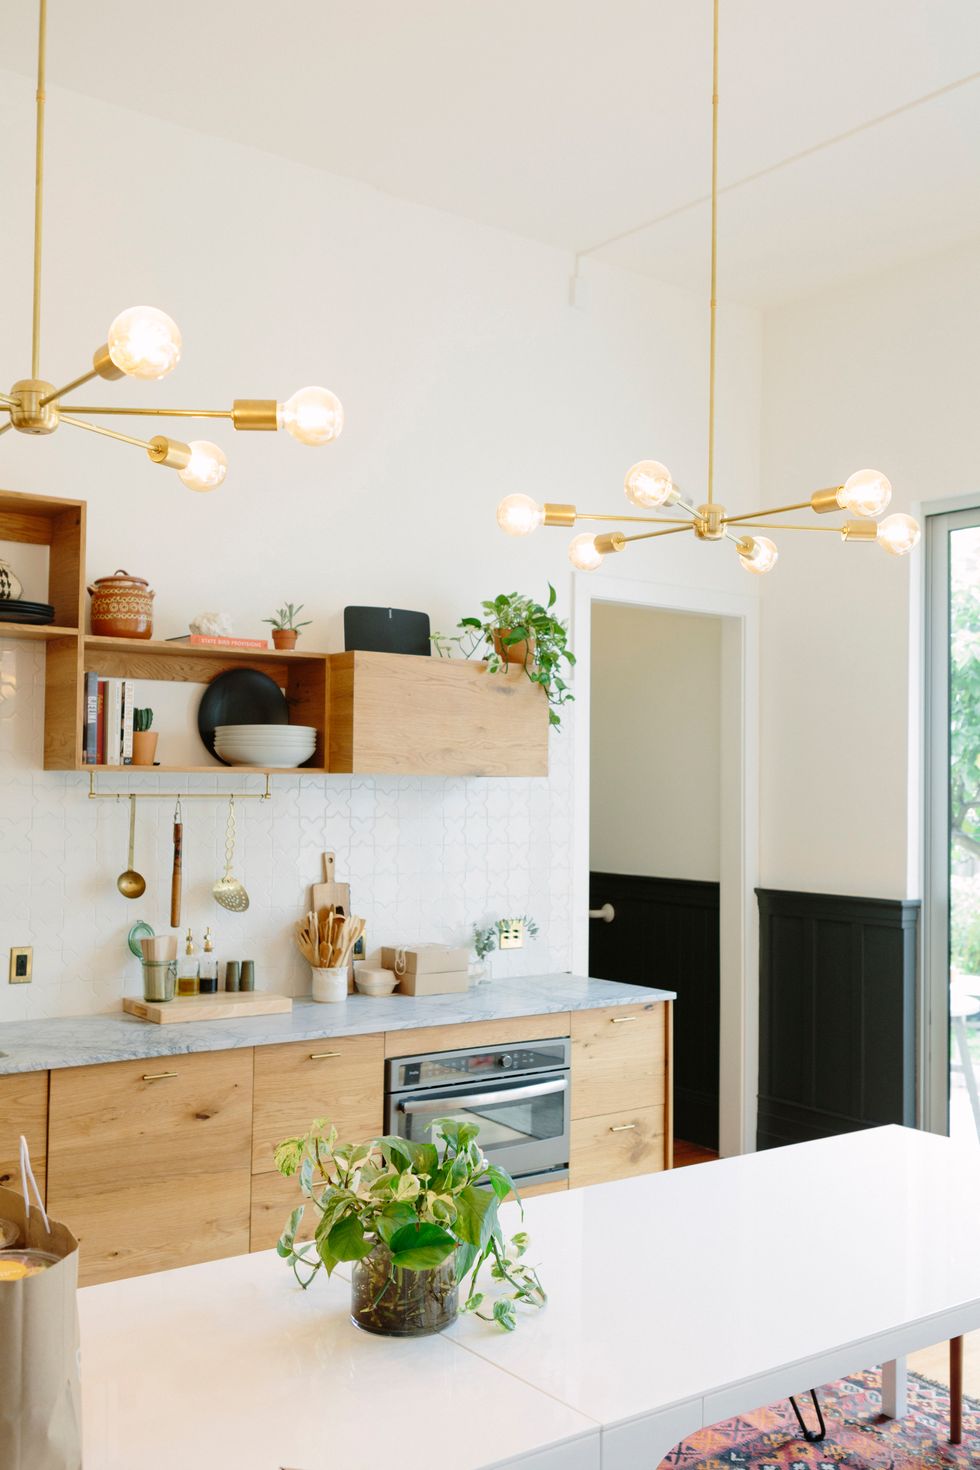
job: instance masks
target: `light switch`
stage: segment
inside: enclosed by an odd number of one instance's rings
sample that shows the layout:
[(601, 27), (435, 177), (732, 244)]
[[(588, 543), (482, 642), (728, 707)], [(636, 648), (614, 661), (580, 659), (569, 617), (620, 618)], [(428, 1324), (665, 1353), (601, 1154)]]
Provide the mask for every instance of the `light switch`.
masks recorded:
[(30, 983), (32, 976), (33, 950), (31, 946), (11, 949), (9, 967), (9, 983), (14, 984)]

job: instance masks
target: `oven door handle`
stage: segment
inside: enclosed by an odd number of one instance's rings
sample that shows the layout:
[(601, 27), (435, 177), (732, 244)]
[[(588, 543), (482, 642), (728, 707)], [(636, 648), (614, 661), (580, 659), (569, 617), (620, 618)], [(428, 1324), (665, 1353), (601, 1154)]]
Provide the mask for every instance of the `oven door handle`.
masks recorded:
[(563, 1078), (492, 1092), (478, 1093), (429, 1101), (409, 1099), (398, 1103), (398, 1110), (406, 1114), (425, 1112), (440, 1112), (449, 1108), (462, 1108), (492, 1104), (508, 1101), (518, 1101), (567, 1091), (569, 1079)]

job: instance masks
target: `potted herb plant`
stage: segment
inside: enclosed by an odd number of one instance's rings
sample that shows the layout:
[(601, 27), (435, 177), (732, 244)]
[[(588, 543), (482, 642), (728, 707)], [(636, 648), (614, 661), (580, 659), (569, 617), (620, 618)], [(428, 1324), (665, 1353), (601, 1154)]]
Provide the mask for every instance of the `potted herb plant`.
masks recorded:
[(475, 962), (470, 967), (470, 976), (474, 985), (484, 984), (492, 980), (492, 963), (490, 957), (497, 946), (498, 931), (495, 922), (483, 926), (474, 924), (472, 945), (476, 958)]
[[(282, 1141), (274, 1152), (277, 1169), (286, 1177), (297, 1175), (307, 1203), (294, 1209), (276, 1248), (305, 1290), (323, 1267), (329, 1276), (339, 1262), (352, 1262), (351, 1317), (356, 1326), (378, 1334), (403, 1337), (428, 1335), (442, 1330), (458, 1316), (460, 1289), (469, 1276), (462, 1308), (511, 1331), (517, 1324), (516, 1303), (542, 1307), (547, 1298), (534, 1269), (522, 1261), (529, 1239), (522, 1232), (505, 1241), (498, 1217), (499, 1203), (516, 1191), (509, 1173), (488, 1161), (477, 1143), (479, 1127), (444, 1117), (430, 1124), (434, 1142), (421, 1143), (397, 1137), (381, 1137), (363, 1145), (338, 1144), (336, 1130), (318, 1119), (306, 1136)], [(506, 1292), (490, 1305), (476, 1285), (480, 1270), (490, 1260), (492, 1277)], [(296, 1238), (307, 1204), (318, 1213), (314, 1240), (298, 1245)]]
[(310, 625), (311, 620), (295, 621), (304, 604), (295, 606), (289, 602), (277, 611), (274, 617), (262, 619), (271, 625), (274, 646), (281, 650), (294, 649), (301, 629)]
[(155, 759), (159, 732), (152, 731), (153, 713), (152, 708), (133, 708), (133, 743), (132, 764), (139, 766), (153, 766)]
[(485, 656), (488, 673), (505, 672), (511, 664), (520, 665), (527, 677), (543, 689), (548, 699), (550, 724), (560, 726), (559, 707), (574, 698), (561, 674), (563, 660), (570, 668), (575, 662), (575, 656), (567, 646), (567, 625), (551, 614), (558, 596), (550, 582), (546, 607), (519, 593), (503, 594), (481, 604), (482, 616), (462, 617), (456, 626), (462, 631), (453, 636), (434, 634), (432, 640), (438, 655), (451, 656), (450, 645), (455, 644), (467, 659), (479, 651)]

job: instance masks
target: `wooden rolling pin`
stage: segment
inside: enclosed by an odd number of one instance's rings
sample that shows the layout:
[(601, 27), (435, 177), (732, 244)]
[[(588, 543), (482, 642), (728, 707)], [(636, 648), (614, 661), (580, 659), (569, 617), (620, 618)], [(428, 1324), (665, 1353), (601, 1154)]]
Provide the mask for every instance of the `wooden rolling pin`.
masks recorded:
[(170, 922), (172, 927), (179, 927), (181, 920), (182, 853), (182, 824), (179, 798), (174, 817), (173, 840), (174, 849), (171, 894), (171, 905)]

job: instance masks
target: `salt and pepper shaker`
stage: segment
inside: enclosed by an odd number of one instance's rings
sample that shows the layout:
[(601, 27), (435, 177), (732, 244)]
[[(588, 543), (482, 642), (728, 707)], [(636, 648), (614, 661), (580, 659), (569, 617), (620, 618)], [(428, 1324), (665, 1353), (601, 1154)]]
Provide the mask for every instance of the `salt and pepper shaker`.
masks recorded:
[(239, 989), (244, 992), (252, 992), (255, 988), (255, 970), (254, 961), (250, 960), (243, 960), (241, 964)]
[(239, 961), (227, 961), (225, 968), (225, 992), (237, 992), (240, 988), (240, 965)]

